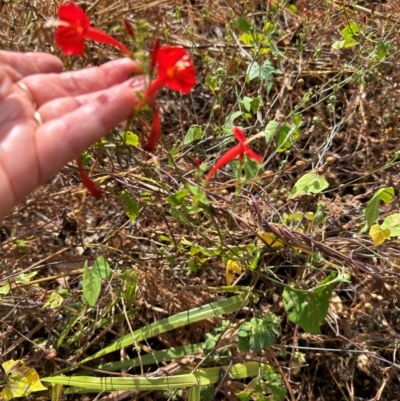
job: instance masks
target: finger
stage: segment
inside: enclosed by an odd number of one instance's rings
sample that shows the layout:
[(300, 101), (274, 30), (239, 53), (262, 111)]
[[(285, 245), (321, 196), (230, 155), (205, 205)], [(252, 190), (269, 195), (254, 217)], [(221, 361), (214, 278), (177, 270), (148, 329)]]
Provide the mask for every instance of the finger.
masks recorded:
[(35, 137), (37, 154), (39, 164), (40, 180), (42, 182), (50, 177), (64, 165), (75, 158), (84, 150), (104, 136), (118, 124), (128, 118), (138, 101), (134, 92), (126, 86), (119, 85), (105, 92), (92, 102), (84, 105), (67, 114), (62, 118), (52, 120), (40, 127)]
[(129, 79), (133, 74), (137, 74), (140, 70), (136, 62), (127, 58), (107, 62), (99, 67), (86, 68), (78, 71), (66, 72), (60, 74), (38, 75), (27, 76), (23, 81), (26, 84), (36, 100), (38, 107), (53, 99), (70, 96), (76, 96), (106, 89)]
[(12, 81), (17, 81), (25, 77), (33, 74), (48, 73), (60, 73), (63, 69), (62, 61), (55, 56), (45, 53), (37, 52), (39, 53), (22, 53), (6, 51), (0, 51), (0, 65), (8, 67), (7, 70)]
[[(38, 109), (41, 119), (43, 123), (49, 122), (50, 120), (57, 119), (61, 116), (72, 112), (86, 104), (89, 104), (93, 102), (101, 96), (110, 91), (110, 89), (106, 89), (106, 90), (94, 92), (89, 94), (59, 98), (46, 103)], [(129, 88), (133, 91), (143, 91), (147, 84), (147, 80), (142, 75), (129, 80), (119, 85), (121, 85)], [(114, 87), (113, 91), (119, 90)]]

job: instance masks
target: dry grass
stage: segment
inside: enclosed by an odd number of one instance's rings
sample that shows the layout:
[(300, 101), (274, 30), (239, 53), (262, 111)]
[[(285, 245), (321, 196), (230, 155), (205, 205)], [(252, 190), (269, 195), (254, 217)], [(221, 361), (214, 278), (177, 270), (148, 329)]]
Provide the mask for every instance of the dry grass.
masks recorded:
[[(143, 136), (148, 134), (150, 121), (144, 118), (118, 128), (109, 142), (114, 147), (94, 149), (92, 155), (97, 161), (94, 177), (105, 189), (106, 194), (99, 202), (84, 196), (74, 166), (68, 166), (2, 220), (0, 228), (2, 276), (11, 278), (18, 273), (37, 271), (37, 285), (14, 285), (12, 293), (0, 300), (0, 360), (25, 358), (46, 376), (61, 369), (78, 348), (81, 355), (90, 354), (129, 330), (125, 322), (116, 322), (98, 339), (99, 329), (81, 336), (76, 344), (65, 344), (52, 361), (34, 350), (33, 342), (41, 339), (47, 348), (59, 338), (58, 326), (77, 312), (74, 305), (56, 310), (41, 309), (50, 292), (62, 286), (73, 293), (77, 290), (84, 260), (106, 255), (114, 269), (135, 269), (139, 279), (132, 329), (139, 328), (157, 319), (225, 296), (209, 288), (225, 285), (225, 268), (220, 256), (207, 258), (196, 273), (188, 276), (188, 259), (197, 260), (201, 255), (190, 256), (183, 238), (211, 250), (220, 247), (224, 255), (230, 246), (242, 246), (257, 242), (257, 228), (268, 229), (284, 240), (284, 246), (275, 248), (264, 244), (257, 270), (241, 276), (239, 285), (252, 285), (260, 300), (237, 318), (261, 316), (268, 310), (283, 318), (278, 346), (288, 353), (276, 352), (275, 361), (286, 376), (291, 400), (399, 400), (398, 362), (400, 249), (397, 237), (376, 248), (367, 234), (361, 232), (366, 203), (378, 188), (399, 185), (398, 161), (392, 161), (398, 147), (399, 75), (397, 26), (400, 12), (392, 1), (381, 5), (372, 18), (365, 4), (349, 4), (343, 9), (340, 2), (300, 1), (297, 13), (281, 5), (274, 11), (267, 11), (265, 1), (124, 1), (103, 0), (81, 3), (97, 26), (125, 41), (123, 31), (114, 29), (125, 17), (134, 22), (145, 17), (149, 23), (149, 36), (160, 36), (171, 43), (189, 47), (198, 68), (199, 83), (189, 98), (165, 91), (159, 101), (163, 122), (164, 146), (157, 149), (158, 164), (144, 152), (120, 144), (117, 133), (128, 128)], [(212, 205), (208, 213), (193, 214), (172, 205), (165, 199), (179, 190), (183, 182), (195, 183), (194, 157), (210, 162), (224, 150), (218, 135), (227, 118), (239, 109), (238, 102), (242, 96), (254, 97), (261, 93), (264, 103), (255, 117), (234, 121), (253, 134), (262, 130), (270, 119), (291, 123), (294, 113), (301, 113), (303, 124), (299, 138), (286, 152), (276, 154), (274, 145), (262, 139), (252, 143), (253, 149), (266, 156), (265, 170), (244, 185), (240, 193), (229, 169), (219, 172), (206, 193)], [(0, 1), (0, 41), (2, 48), (17, 51), (40, 50), (57, 54), (50, 30), (42, 27), (46, 19), (55, 16), (59, 1)], [(336, 287), (321, 335), (309, 335), (288, 321), (281, 299), (283, 285), (296, 283), (311, 289), (335, 268), (351, 274), (351, 282)], [(268, 94), (256, 81), (246, 85), (245, 71), (254, 50), (238, 41), (239, 31), (231, 22), (243, 15), (261, 29), (266, 19), (277, 22), (276, 44), (285, 57), (274, 57), (275, 67), (281, 70)], [(325, 195), (292, 200), (287, 197), (298, 178), (315, 167), (331, 184)], [(216, 322), (209, 322), (161, 336), (146, 346), (156, 349), (201, 342)], [(365, 32), (356, 48), (333, 51), (331, 46), (349, 20), (358, 22)], [(85, 56), (75, 62), (74, 68), (96, 65), (118, 56), (113, 50), (90, 43)], [(139, 218), (132, 224), (126, 216), (119, 195), (126, 188), (141, 207)], [(320, 201), (326, 202), (323, 221), (313, 228), (306, 220), (284, 220), (285, 215), (315, 213)], [(373, 63), (368, 56), (377, 41), (390, 42), (392, 48), (380, 63)], [(185, 147), (181, 143), (190, 125), (197, 124), (203, 128), (202, 140)], [(90, 318), (100, 317), (114, 295), (113, 286), (105, 288), (97, 311)], [(220, 68), (220, 91), (212, 93), (203, 82)], [(305, 353), (305, 362), (298, 375), (292, 372), (296, 350)], [(398, 211), (397, 201), (381, 208), (381, 217)], [(225, 400), (230, 389), (228, 381), (217, 397)], [(248, 263), (251, 256), (244, 254), (244, 263)], [(122, 313), (120, 304), (113, 313)], [(262, 353), (261, 359), (274, 362)]]

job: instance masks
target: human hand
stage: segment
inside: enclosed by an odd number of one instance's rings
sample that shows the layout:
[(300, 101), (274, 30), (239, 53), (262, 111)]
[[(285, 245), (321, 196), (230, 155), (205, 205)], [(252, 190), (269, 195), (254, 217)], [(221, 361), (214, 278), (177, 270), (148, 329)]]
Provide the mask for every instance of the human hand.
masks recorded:
[(0, 51), (0, 219), (36, 187), (49, 178), (68, 162), (78, 157), (80, 153), (105, 135), (119, 123), (127, 119), (138, 102), (134, 92), (145, 89), (145, 81), (144, 77), (129, 78), (140, 71), (137, 64), (128, 58), (115, 60), (99, 66), (71, 72), (62, 72), (63, 65), (57, 57), (44, 53), (19, 53)]

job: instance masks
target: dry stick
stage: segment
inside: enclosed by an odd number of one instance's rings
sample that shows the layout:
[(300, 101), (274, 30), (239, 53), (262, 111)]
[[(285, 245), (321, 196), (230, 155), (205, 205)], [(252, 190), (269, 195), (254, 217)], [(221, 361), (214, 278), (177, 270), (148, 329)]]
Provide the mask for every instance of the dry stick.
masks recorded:
[(288, 390), (290, 395), (291, 401), (296, 401), (296, 398), (294, 394), (293, 389), (288, 379), (284, 373), (282, 368), (277, 359), (275, 356), (275, 354), (269, 350), (269, 352), (268, 352), (270, 357), (273, 361), (277, 367), (282, 377), (286, 387)]
[[(356, 270), (363, 272), (370, 275), (380, 282), (383, 281), (381, 277), (373, 271), (378, 269), (378, 266), (372, 265), (368, 263), (355, 260), (352, 256), (353, 252), (351, 252), (349, 257), (336, 250), (329, 247), (303, 233), (286, 229), (272, 224), (268, 222), (261, 216), (262, 219), (261, 224), (264, 230), (272, 233), (282, 240), (287, 242), (291, 245), (311, 253), (315, 249), (326, 255), (343, 263), (352, 266)], [(268, 245), (264, 238), (254, 228), (254, 223), (231, 212), (230, 213), (233, 217), (240, 221), (253, 231), (256, 236), (265, 244)], [(378, 273), (382, 273), (382, 271), (378, 271)]]
[(25, 335), (21, 333), (16, 329), (12, 326), (7, 323), (3, 320), (0, 320), (1, 323), (5, 325), (8, 329), (12, 330), (18, 334), (21, 338), (20, 338), (11, 346), (5, 351), (3, 352), (1, 356), (3, 357), (10, 353), (12, 351), (23, 342), (27, 341), (33, 345), (34, 346), (36, 346), (41, 349), (45, 352), (45, 349), (34, 343), (29, 337), (31, 336), (37, 331), (44, 326), (44, 321), (39, 324), (33, 329), (28, 333)]
[[(71, 249), (71, 246), (66, 247), (44, 258), (39, 261), (34, 263), (28, 267), (16, 273), (11, 274), (1, 280), (7, 280), (18, 275), (29, 272), (35, 268), (35, 267), (39, 267), (45, 262), (55, 256), (57, 256), (65, 252), (70, 249)], [(19, 284), (18, 285), (18, 286), (22, 286), (31, 285), (30, 283), (22, 284), (23, 283)]]

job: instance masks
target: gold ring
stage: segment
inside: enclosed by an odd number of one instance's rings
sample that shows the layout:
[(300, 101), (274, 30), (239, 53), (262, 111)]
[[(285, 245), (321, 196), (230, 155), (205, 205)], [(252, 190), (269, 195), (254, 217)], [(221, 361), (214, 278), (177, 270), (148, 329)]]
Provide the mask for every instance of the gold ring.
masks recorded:
[(42, 126), (43, 125), (43, 121), (41, 116), (39, 112), (40, 111), (35, 111), (34, 116), (35, 119), (39, 126)]
[(31, 91), (25, 83), (21, 81), (20, 80), (17, 84), (28, 96), (32, 104), (35, 109), (37, 108), (37, 103)]

